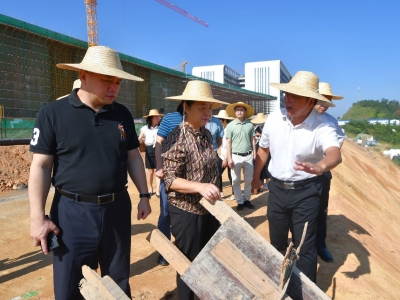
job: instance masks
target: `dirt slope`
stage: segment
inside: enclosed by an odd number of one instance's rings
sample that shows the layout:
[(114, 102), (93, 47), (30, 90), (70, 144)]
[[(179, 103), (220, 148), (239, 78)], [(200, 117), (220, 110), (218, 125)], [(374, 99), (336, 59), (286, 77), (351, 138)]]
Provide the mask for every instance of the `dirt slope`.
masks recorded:
[[(361, 148), (347, 139), (342, 150), (343, 163), (334, 170), (328, 220), (328, 246), (335, 259), (334, 263), (328, 264), (320, 261), (317, 279), (318, 286), (329, 296), (335, 299), (397, 299), (400, 292), (398, 284), (400, 280), (400, 228), (399, 224), (400, 206), (400, 169), (389, 160), (378, 153)], [(38, 248), (33, 248), (29, 233), (29, 208), (26, 190), (0, 193), (1, 226), (0, 241), (2, 248), (0, 252), (0, 299), (10, 299), (23, 295), (32, 299), (53, 299), (51, 257), (45, 257)], [(134, 186), (130, 181), (129, 188), (132, 200), (132, 219), (131, 286), (134, 299), (177, 299), (174, 270), (170, 267), (161, 267), (156, 264), (157, 254), (146, 240), (148, 233), (156, 227), (159, 210), (159, 199), (154, 197), (151, 201), (153, 212), (146, 221), (137, 222), (135, 212), (138, 196)], [(254, 211), (244, 210), (241, 214), (258, 232), (268, 240), (268, 222), (265, 217), (268, 203), (268, 192), (251, 197), (257, 209)], [(30, 155), (18, 148), (10, 147), (7, 151), (0, 146), (1, 157), (0, 166), (2, 172), (5, 161), (9, 170), (19, 169), (19, 174), (28, 174), (24, 163), (13, 169), (14, 163), (20, 161), (21, 155)], [(225, 195), (230, 195), (230, 187), (225, 177)], [(47, 212), (51, 203), (52, 191), (47, 204)], [(7, 179), (0, 173), (0, 181)], [(227, 201), (230, 206), (235, 207), (235, 203)], [(23, 177), (12, 179), (23, 181)]]

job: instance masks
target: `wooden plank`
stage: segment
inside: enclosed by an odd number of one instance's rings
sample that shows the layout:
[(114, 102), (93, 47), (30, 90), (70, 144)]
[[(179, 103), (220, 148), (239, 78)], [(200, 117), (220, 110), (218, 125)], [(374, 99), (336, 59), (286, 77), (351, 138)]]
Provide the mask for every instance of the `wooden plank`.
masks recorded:
[[(282, 255), (276, 255), (277, 251), (275, 249), (271, 250), (272, 246), (268, 242), (260, 240), (260, 236), (252, 227), (243, 226), (244, 220), (235, 218), (227, 218), (216, 233), (193, 261), (192, 264), (181, 277), (201, 299), (234, 299), (241, 296), (243, 300), (254, 299), (254, 294), (237, 278), (230, 272), (212, 255), (212, 251), (222, 239), (227, 238), (255, 265), (277, 285), (279, 284), (281, 268)], [(288, 290), (288, 295), (293, 299), (311, 300), (318, 299), (329, 299), (318, 287), (302, 274), (292, 275)]]
[(243, 284), (248, 290), (254, 294), (257, 299), (278, 299), (280, 296), (279, 287), (263, 272), (250, 260), (227, 238), (223, 238), (214, 248), (210, 253)]
[(109, 276), (100, 277), (95, 271), (85, 265), (82, 267), (82, 271), (84, 278), (80, 283), (80, 292), (86, 300), (128, 300), (130, 299), (120, 288)]
[(190, 260), (180, 252), (172, 242), (168, 239), (165, 236), (162, 232), (157, 229), (154, 229), (151, 234), (150, 239), (150, 243), (168, 262), (178, 273), (182, 275), (191, 264)]

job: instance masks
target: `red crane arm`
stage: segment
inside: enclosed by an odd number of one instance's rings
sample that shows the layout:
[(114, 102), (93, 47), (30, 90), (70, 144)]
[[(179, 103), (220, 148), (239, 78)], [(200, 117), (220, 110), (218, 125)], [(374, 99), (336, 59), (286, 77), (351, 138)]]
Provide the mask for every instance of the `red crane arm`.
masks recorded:
[(200, 19), (190, 14), (184, 10), (176, 6), (175, 5), (164, 0), (154, 0), (173, 10), (194, 21), (206, 27), (209, 27), (208, 23), (207, 23)]

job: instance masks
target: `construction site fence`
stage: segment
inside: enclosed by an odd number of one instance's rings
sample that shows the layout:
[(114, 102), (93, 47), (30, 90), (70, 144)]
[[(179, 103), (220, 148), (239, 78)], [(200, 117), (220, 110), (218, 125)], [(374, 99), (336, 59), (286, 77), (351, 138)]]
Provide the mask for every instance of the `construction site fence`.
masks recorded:
[[(0, 140), (15, 140), (17, 144), (21, 142), (16, 140), (31, 138), (33, 130), (35, 123), (35, 119), (28, 118), (22, 119), (24, 118), (2, 118), (0, 121)], [(145, 126), (145, 121), (142, 119), (135, 119), (134, 121), (135, 127), (135, 131), (139, 137), (141, 127)], [(9, 141), (9, 144), (12, 144), (12, 141)], [(3, 142), (3, 144), (7, 142)], [(68, 128), (65, 129), (68, 130)]]
[[(87, 49), (87, 43), (83, 41), (15, 19), (0, 14), (0, 104), (3, 108), (2, 113), (5, 118), (34, 119), (43, 105), (71, 92), (74, 80), (78, 78), (78, 72), (60, 69), (55, 66), (59, 63), (78, 63), (82, 61)], [(176, 101), (164, 100), (169, 96), (181, 95), (188, 81), (196, 79), (206, 81), (211, 84), (214, 98), (230, 103), (241, 101), (251, 105), (257, 113), (262, 112), (266, 114), (270, 113), (271, 101), (277, 101), (272, 96), (244, 90), (239, 87), (221, 84), (203, 79), (130, 56), (120, 53), (121, 62), (124, 70), (143, 79), (143, 82), (123, 80), (118, 97), (116, 101), (127, 107), (132, 114), (133, 118), (140, 118), (148, 114), (150, 109), (156, 108), (163, 114), (175, 111), (178, 104)], [(30, 134), (21, 130), (17, 134)], [(9, 130), (7, 134), (13, 134)]]

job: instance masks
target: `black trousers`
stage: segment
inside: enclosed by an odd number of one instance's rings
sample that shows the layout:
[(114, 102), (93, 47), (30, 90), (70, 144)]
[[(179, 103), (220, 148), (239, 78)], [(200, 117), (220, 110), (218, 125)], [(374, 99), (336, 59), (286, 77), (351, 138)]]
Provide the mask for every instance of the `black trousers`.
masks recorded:
[(50, 216), (52, 220), (60, 229), (61, 247), (54, 250), (53, 257), (54, 287), (55, 299), (83, 299), (79, 291), (79, 282), (83, 277), (81, 267), (86, 264), (93, 269), (97, 269), (99, 264), (101, 271), (101, 276), (109, 275), (127, 295), (131, 297), (129, 282), (131, 238), (131, 203), (129, 194), (126, 192), (114, 202), (102, 205), (80, 202), (73, 200), (56, 193), (52, 205)]
[(308, 226), (305, 239), (299, 255), (300, 257), (296, 264), (297, 268), (301, 271), (313, 281), (316, 282), (317, 253), (316, 252), (315, 237), (319, 207), (319, 201), (322, 187), (321, 178), (317, 181), (309, 184), (297, 189), (285, 189), (278, 184), (272, 179), (269, 184), (269, 195), (267, 215), (269, 223), (270, 236), (271, 244), (280, 252), (284, 255), (288, 246), (288, 237), (289, 227), (292, 226), (292, 231), (294, 243), (296, 248), (300, 242), (303, 231), (304, 225), (308, 220)]
[[(171, 232), (175, 239), (175, 246), (192, 262), (218, 229), (220, 225), (219, 221), (215, 217), (210, 214), (204, 215), (199, 215), (184, 211), (168, 203), (171, 225)], [(177, 283), (179, 298), (181, 300), (187, 300), (194, 299), (194, 294), (186, 284), (180, 279), (180, 275), (177, 273)]]
[(316, 236), (316, 244), (317, 248), (326, 248), (326, 241), (325, 243), (327, 232), (327, 216), (328, 208), (329, 196), (331, 181), (332, 175), (331, 177), (331, 172), (326, 172), (321, 176), (322, 182), (322, 191), (320, 199), (320, 207), (318, 216), (318, 220)]

